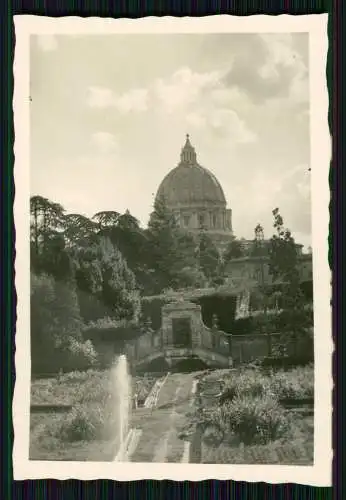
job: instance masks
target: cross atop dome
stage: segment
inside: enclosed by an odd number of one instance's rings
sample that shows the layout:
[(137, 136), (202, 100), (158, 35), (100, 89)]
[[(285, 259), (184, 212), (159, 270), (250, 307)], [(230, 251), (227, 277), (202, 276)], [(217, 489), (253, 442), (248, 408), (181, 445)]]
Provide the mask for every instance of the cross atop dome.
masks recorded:
[(197, 163), (197, 159), (195, 150), (193, 146), (192, 146), (190, 142), (190, 138), (189, 134), (186, 134), (186, 141), (184, 147), (182, 148), (181, 155), (181, 163), (189, 165), (194, 165)]

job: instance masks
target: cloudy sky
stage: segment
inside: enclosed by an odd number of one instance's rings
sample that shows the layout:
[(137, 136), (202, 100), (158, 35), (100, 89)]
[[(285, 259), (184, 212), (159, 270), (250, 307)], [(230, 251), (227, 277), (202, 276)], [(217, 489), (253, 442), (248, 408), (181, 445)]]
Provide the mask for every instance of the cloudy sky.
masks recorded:
[(253, 238), (254, 228), (259, 221), (264, 226), (266, 237), (272, 234), (272, 208), (279, 207), (287, 225), (302, 244), (310, 245), (309, 101), (308, 96), (308, 39), (306, 34), (255, 34), (127, 35), (81, 36), (34, 36), (31, 41), (31, 193), (42, 195), (62, 204), (68, 212), (82, 213), (89, 216), (101, 210), (129, 211), (145, 225), (152, 207), (156, 191), (163, 177), (176, 166), (187, 132), (196, 150), (199, 163), (212, 171), (222, 184), (228, 203), (233, 211), (233, 226), (237, 237)]

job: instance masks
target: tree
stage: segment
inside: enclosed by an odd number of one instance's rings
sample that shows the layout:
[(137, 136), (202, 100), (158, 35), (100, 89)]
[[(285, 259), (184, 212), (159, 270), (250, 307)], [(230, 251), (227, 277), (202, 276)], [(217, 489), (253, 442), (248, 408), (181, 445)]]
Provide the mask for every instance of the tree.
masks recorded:
[(63, 228), (64, 214), (64, 209), (60, 204), (52, 202), (46, 198), (37, 195), (30, 198), (30, 218), (31, 248), (36, 257), (42, 252), (47, 241), (51, 236), (56, 234)]
[(140, 304), (138, 291), (134, 274), (128, 267), (126, 261), (121, 254), (118, 249), (114, 246), (109, 238), (100, 237), (98, 241), (88, 247), (79, 248), (76, 273), (76, 279), (79, 291), (80, 303), (82, 315), (86, 321), (95, 321), (102, 317), (108, 316), (119, 320), (123, 319), (130, 320), (137, 319), (139, 314)]
[(276, 234), (274, 234), (270, 241), (269, 264), (269, 268), (274, 280), (282, 282), (280, 300), (285, 316), (285, 329), (295, 334), (305, 332), (308, 321), (307, 314), (304, 307), (303, 295), (300, 286), (300, 281), (298, 265), (298, 256), (295, 242), (289, 229), (285, 228), (283, 220), (278, 208), (272, 211), (274, 218), (274, 227)]
[(66, 243), (69, 247), (77, 246), (82, 245), (87, 241), (89, 242), (96, 233), (98, 227), (97, 223), (96, 223), (85, 216), (78, 214), (67, 214), (64, 219), (64, 235)]
[(300, 284), (298, 264), (298, 258), (295, 241), (291, 234), (290, 230), (284, 227), (283, 219), (279, 212), (279, 208), (273, 209), (274, 223), (274, 228), (276, 232), (270, 240), (269, 257), (269, 269), (275, 281), (279, 279), (283, 282), (284, 292), (283, 300), (287, 302), (287, 306), (294, 307), (301, 303), (302, 295), (300, 289)]
[(198, 257), (200, 268), (208, 279), (212, 278), (216, 276), (219, 269), (220, 261), (220, 255), (217, 248), (213, 242), (207, 234), (203, 230), (200, 235), (199, 241), (198, 252)]
[(31, 296), (30, 305), (31, 311), (30, 315), (31, 327), (31, 361), (33, 371), (44, 371), (41, 366), (45, 364), (45, 360), (52, 357), (55, 345), (55, 340), (54, 323), (52, 320), (52, 312), (54, 305), (55, 297), (54, 282), (53, 278), (44, 275), (38, 276), (31, 272)]
[(201, 288), (205, 286), (207, 282), (206, 276), (204, 274), (198, 267), (194, 266), (192, 267), (186, 266), (177, 272), (177, 282), (180, 288), (187, 288), (194, 287)]
[(94, 220), (99, 224), (99, 228), (100, 230), (108, 227), (115, 227), (118, 222), (120, 214), (118, 212), (114, 211), (103, 211), (95, 214), (92, 218)]
[(53, 277), (44, 274), (36, 275), (31, 272), (31, 360), (33, 372), (57, 371), (61, 368), (75, 368), (77, 361), (82, 362), (84, 366), (91, 366), (96, 360), (96, 355), (91, 344), (83, 341), (81, 333), (82, 325), (75, 288), (70, 284), (56, 281)]
[(240, 241), (236, 239), (233, 239), (228, 245), (223, 256), (226, 263), (231, 260), (234, 259), (239, 258), (244, 256), (242, 245)]
[(177, 273), (183, 266), (177, 243), (178, 229), (175, 219), (173, 215), (166, 205), (164, 197), (155, 199), (154, 209), (150, 217), (147, 234), (148, 234), (149, 265), (155, 272), (156, 291), (159, 292), (165, 288), (176, 287), (177, 283), (176, 278)]
[(118, 225), (120, 228), (137, 231), (139, 230), (139, 221), (132, 215), (131, 214), (128, 209), (127, 209), (124, 214), (121, 214), (118, 219)]
[(93, 219), (99, 222), (99, 236), (109, 238), (115, 247), (117, 247), (126, 260), (129, 267), (134, 273), (138, 284), (140, 288), (150, 288), (151, 276), (148, 268), (148, 264), (150, 253), (148, 250), (148, 239), (145, 231), (141, 229), (139, 221), (127, 210), (123, 215), (116, 212), (100, 212), (94, 215)]
[(65, 221), (64, 208), (60, 205), (40, 196), (33, 196), (30, 200), (31, 222), (31, 268), (38, 273), (46, 273), (53, 276), (57, 279), (70, 279), (72, 270), (70, 258), (65, 247), (64, 229)]
[(65, 244), (65, 240), (62, 234), (53, 234), (48, 238), (46, 240), (44, 250), (39, 257), (39, 261), (34, 268), (39, 272), (44, 272), (58, 280), (69, 281), (73, 280), (73, 265), (71, 257), (66, 248)]

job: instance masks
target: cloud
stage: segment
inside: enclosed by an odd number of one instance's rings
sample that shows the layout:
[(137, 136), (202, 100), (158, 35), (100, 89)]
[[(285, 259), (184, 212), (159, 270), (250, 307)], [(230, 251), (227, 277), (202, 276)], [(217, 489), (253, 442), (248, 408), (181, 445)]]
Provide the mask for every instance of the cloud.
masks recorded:
[(262, 35), (261, 37), (267, 47), (268, 51), (267, 61), (261, 71), (265, 70), (271, 67), (277, 72), (277, 81), (283, 84), (283, 76), (287, 76), (287, 86), (288, 98), (294, 101), (305, 102), (309, 100), (308, 77), (308, 68), (301, 54), (298, 53), (294, 46), (294, 40), (291, 34), (283, 34), (274, 36), (272, 35)]
[(92, 108), (98, 108), (102, 109), (112, 107), (118, 110), (120, 113), (125, 114), (131, 112), (141, 112), (146, 111), (148, 103), (148, 93), (147, 89), (132, 89), (120, 95), (108, 88), (100, 87), (89, 87), (87, 93), (87, 105)]
[(192, 105), (198, 101), (202, 93), (208, 90), (212, 90), (218, 86), (220, 81), (220, 72), (199, 73), (193, 72), (190, 68), (184, 67), (178, 70), (170, 77), (166, 79), (159, 79), (154, 83), (153, 90), (157, 98), (162, 109), (170, 113), (180, 110)]
[(286, 175), (283, 180), (280, 191), (279, 196), (283, 214), (287, 212), (287, 223), (288, 227), (294, 227), (297, 232), (306, 233), (311, 233), (311, 175), (306, 164), (302, 164), (296, 166), (290, 175)]
[(92, 142), (95, 147), (102, 153), (110, 153), (116, 151), (118, 146), (118, 143), (114, 135), (108, 132), (103, 131), (99, 131), (92, 134)]
[(89, 107), (102, 109), (113, 108), (123, 115), (132, 112), (142, 113), (149, 112), (156, 116), (160, 120), (166, 119), (169, 114), (171, 119), (175, 118), (178, 122), (185, 124), (193, 129), (209, 132), (215, 137), (224, 140), (231, 138), (233, 142), (244, 143), (256, 141), (256, 134), (248, 128), (245, 121), (241, 116), (242, 108), (248, 106), (250, 100), (237, 88), (227, 88), (222, 81), (224, 71), (196, 72), (187, 67), (182, 67), (166, 78), (154, 79), (147, 89), (139, 88), (130, 90), (122, 94), (118, 94), (109, 88), (97, 87), (89, 87), (87, 97), (87, 103)]
[(261, 171), (249, 178), (246, 188), (246, 196), (244, 196), (244, 186), (233, 186), (231, 205), (234, 209), (234, 230), (237, 235), (249, 238), (253, 238), (253, 229), (258, 222), (263, 225), (267, 238), (273, 234), (273, 222), (272, 211), (275, 207), (279, 207), (285, 226), (291, 230), (298, 241), (308, 245), (311, 238), (311, 202), (310, 193), (311, 189), (308, 165), (304, 164), (299, 164), (289, 170), (282, 175), (275, 178), (267, 172)]
[(94, 108), (106, 108), (111, 106), (113, 102), (113, 98), (114, 98), (112, 90), (107, 88), (99, 87), (89, 87), (87, 91), (87, 106)]
[(274, 98), (288, 99), (293, 102), (306, 102), (308, 98), (308, 69), (303, 58), (295, 49), (294, 40), (290, 34), (262, 34), (255, 35), (247, 40), (247, 49), (246, 54), (241, 51), (237, 52), (224, 79), (225, 85), (231, 88), (237, 87), (242, 89), (254, 103), (258, 104)]
[(152, 90), (156, 103), (155, 107), (163, 113), (174, 114), (179, 114), (184, 117), (186, 124), (194, 129), (209, 132), (215, 137), (227, 140), (231, 138), (233, 142), (244, 143), (256, 141), (256, 134), (246, 126), (245, 120), (241, 118), (242, 106), (246, 107), (247, 99), (237, 88), (226, 88), (223, 83), (224, 72), (218, 71), (202, 73), (195, 72), (184, 66), (167, 78), (156, 81)]
[(56, 37), (53, 35), (38, 35), (37, 38), (37, 42), (38, 46), (42, 51), (47, 52), (55, 51), (58, 47), (58, 43)]
[(120, 112), (125, 113), (134, 112), (143, 112), (147, 110), (148, 104), (148, 91), (145, 89), (133, 89), (128, 92), (114, 98), (114, 105)]

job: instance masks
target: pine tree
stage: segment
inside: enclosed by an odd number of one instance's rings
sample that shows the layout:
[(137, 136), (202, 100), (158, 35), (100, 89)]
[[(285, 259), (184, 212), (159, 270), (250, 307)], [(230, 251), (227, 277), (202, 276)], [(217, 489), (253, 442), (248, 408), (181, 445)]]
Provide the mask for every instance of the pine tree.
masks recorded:
[(210, 238), (206, 233), (202, 231), (200, 235), (198, 251), (198, 255), (200, 267), (206, 277), (211, 278), (215, 277), (218, 272), (220, 264), (220, 255), (218, 249)]
[(174, 216), (167, 207), (164, 198), (155, 199), (154, 210), (150, 217), (148, 228), (150, 259), (151, 268), (155, 270), (156, 283), (157, 291), (161, 291), (162, 289), (176, 286), (176, 275), (179, 269), (182, 265), (181, 258), (178, 248), (178, 228)]

